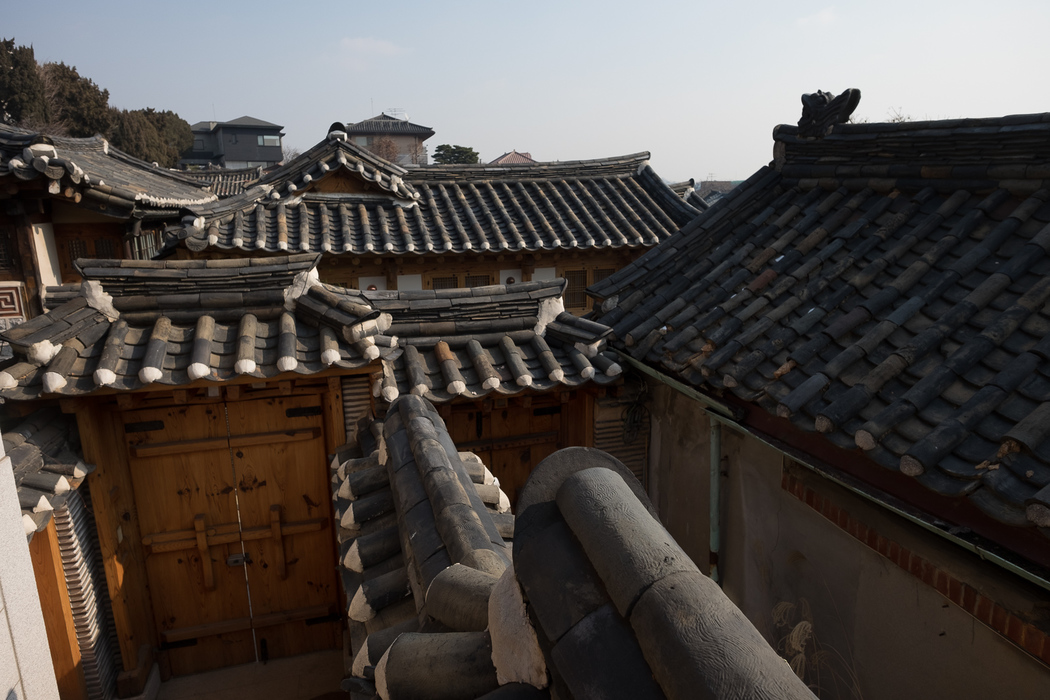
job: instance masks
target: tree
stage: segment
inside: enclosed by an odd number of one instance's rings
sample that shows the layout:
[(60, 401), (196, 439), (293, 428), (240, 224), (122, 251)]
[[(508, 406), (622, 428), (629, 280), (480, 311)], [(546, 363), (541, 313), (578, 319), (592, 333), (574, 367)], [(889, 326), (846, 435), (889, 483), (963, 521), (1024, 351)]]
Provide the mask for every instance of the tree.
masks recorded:
[(152, 109), (121, 110), (108, 106), (109, 93), (87, 78), (79, 75), (75, 67), (60, 63), (36, 64), (32, 47), (16, 46), (14, 39), (0, 41), (0, 120), (52, 135), (88, 137), (100, 134), (111, 141), (115, 147), (145, 161), (155, 162), (164, 167), (175, 167), (181, 153), (192, 145), (193, 137), (188, 123), (173, 112)]
[(282, 152), (283, 158), (282, 163), (288, 163), (297, 158), (302, 154), (301, 149), (285, 144), (282, 147)]
[(157, 111), (151, 108), (140, 110), (119, 110), (111, 108), (111, 131), (109, 135), (110, 140), (115, 147), (147, 162), (154, 162), (163, 167), (175, 167), (181, 154), (193, 144), (193, 137), (188, 123), (171, 111)]
[(399, 155), (399, 152), (396, 143), (388, 136), (383, 136), (374, 140), (373, 144), (367, 148), (379, 157), (390, 162), (396, 163)]
[(0, 41), (0, 121), (10, 124), (36, 123), (46, 120), (46, 106), (43, 83), (40, 76), (32, 47), (16, 46), (14, 39)]
[(435, 148), (433, 158), (436, 163), (445, 164), (476, 164), (480, 162), (479, 154), (473, 149), (469, 147), (457, 145), (442, 144)]
[(91, 79), (80, 76), (75, 67), (59, 63), (50, 63), (42, 65), (41, 74), (48, 103), (47, 122), (65, 125), (69, 135), (75, 137), (88, 137), (98, 134), (106, 135), (110, 132), (111, 122), (111, 115), (108, 103), (108, 90), (101, 89)]

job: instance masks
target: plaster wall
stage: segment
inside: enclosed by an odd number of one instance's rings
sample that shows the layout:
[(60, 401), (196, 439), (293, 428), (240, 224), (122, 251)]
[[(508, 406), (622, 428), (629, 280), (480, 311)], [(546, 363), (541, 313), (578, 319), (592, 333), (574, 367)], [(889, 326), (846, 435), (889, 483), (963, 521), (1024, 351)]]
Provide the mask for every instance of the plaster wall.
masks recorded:
[(0, 692), (4, 700), (58, 700), (59, 694), (54, 672), (28, 546), (21, 516), (10, 458), (3, 454), (3, 448), (0, 444), (0, 548), (3, 555), (0, 559)]
[[(805, 646), (806, 679), (820, 697), (874, 700), (907, 697), (969, 699), (996, 697), (1043, 698), (1050, 696), (1050, 669), (966, 613), (935, 590), (859, 541), (780, 487), (786, 457), (753, 437), (725, 426), (722, 433), (723, 477), (722, 549), (719, 558), (724, 590), (778, 651), (784, 654), (787, 638), (809, 608), (813, 640)], [(652, 446), (650, 453), (650, 495), (669, 531), (704, 572), (708, 562), (708, 418), (698, 403), (661, 384), (651, 383)], [(1013, 576), (844, 489), (831, 485), (836, 502), (884, 534), (961, 576), (1001, 589), (1004, 599), (1046, 594), (1021, 588)], [(775, 608), (788, 624), (774, 624)], [(828, 483), (823, 477), (812, 477), (824, 489)]]

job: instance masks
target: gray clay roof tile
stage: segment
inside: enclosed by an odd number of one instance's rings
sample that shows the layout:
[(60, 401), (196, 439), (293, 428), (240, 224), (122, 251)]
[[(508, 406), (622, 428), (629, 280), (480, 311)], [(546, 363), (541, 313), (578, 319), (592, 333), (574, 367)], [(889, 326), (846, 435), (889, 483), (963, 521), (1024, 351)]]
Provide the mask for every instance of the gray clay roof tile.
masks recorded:
[[(588, 290), (605, 304), (592, 318), (613, 327), (619, 349), (701, 386), (723, 388), (824, 435), (834, 444), (864, 451), (881, 466), (911, 474), (938, 492), (968, 496), (989, 515), (1016, 524), (1025, 504), (1048, 507), (1047, 495), (1025, 480), (975, 479), (983, 461), (996, 460), (1008, 432), (1024, 415), (1017, 402), (1044, 401), (1050, 384), (1038, 371), (1046, 362), (1039, 345), (1050, 330), (1043, 308), (1050, 298), (1050, 259), (1043, 245), (1050, 192), (1050, 115), (884, 125), (839, 124), (821, 138), (802, 138), (794, 126), (776, 128), (777, 158), (654, 249)], [(773, 376), (757, 369), (772, 361), (780, 368)], [(659, 326), (667, 331), (654, 339), (650, 334)]]

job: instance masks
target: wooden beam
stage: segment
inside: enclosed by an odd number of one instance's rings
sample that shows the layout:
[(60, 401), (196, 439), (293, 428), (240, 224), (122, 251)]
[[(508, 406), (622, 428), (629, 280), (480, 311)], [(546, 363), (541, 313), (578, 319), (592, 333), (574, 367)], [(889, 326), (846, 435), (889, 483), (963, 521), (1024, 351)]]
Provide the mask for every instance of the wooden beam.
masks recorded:
[(139, 458), (207, 451), (248, 446), (304, 441), (311, 440), (321, 435), (320, 428), (307, 428), (297, 430), (277, 431), (234, 436), (229, 438), (225, 437), (206, 438), (160, 443), (142, 443), (131, 448), (132, 455)]
[(29, 548), (54, 669), (61, 700), (78, 700), (87, 698), (85, 679), (81, 662), (81, 655), (61, 559), (54, 517), (44, 531), (38, 532), (29, 543)]
[[(204, 530), (205, 544), (210, 547), (242, 541), (251, 541), (269, 538), (274, 536), (272, 523), (262, 526), (247, 528), (242, 531), (237, 523), (228, 523), (220, 525), (206, 526)], [(149, 553), (165, 553), (198, 548), (198, 531), (194, 529), (169, 531), (151, 534), (143, 538), (143, 545), (149, 548)], [(280, 523), (281, 538), (290, 536), (323, 530), (328, 526), (329, 518), (317, 518), (308, 520)]]

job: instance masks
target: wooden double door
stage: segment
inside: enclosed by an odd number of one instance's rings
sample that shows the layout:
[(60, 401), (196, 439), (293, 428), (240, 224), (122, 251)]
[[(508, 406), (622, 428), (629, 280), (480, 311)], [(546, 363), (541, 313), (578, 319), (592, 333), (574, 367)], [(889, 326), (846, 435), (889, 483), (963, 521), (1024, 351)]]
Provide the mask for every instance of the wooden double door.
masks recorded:
[(155, 623), (173, 676), (340, 646), (336, 563), (320, 395), (306, 395), (144, 409), (123, 412), (123, 421)]

